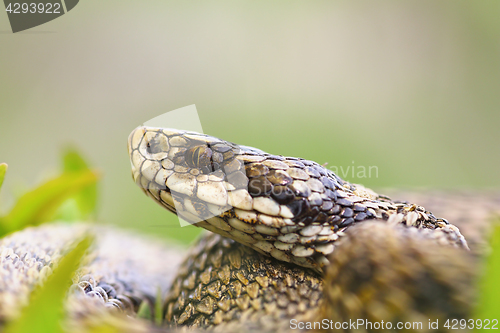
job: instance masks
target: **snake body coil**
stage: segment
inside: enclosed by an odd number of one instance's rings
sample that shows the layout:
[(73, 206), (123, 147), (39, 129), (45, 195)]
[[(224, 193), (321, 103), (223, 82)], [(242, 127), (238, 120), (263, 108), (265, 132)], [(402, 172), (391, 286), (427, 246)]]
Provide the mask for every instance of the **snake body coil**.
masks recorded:
[[(226, 240), (226, 246), (203, 240), (200, 246), (204, 249), (189, 256), (166, 303), (166, 319), (180, 325), (208, 327), (224, 323), (265, 321), (259, 326), (272, 330), (280, 328), (286, 318), (319, 318), (320, 308), (325, 316), (343, 321), (361, 316), (380, 320), (423, 319), (425, 314), (440, 318), (447, 315), (466, 316), (469, 300), (461, 290), (472, 278), (468, 264), (456, 258), (467, 257), (452, 247), (467, 249), (467, 243), (456, 227), (443, 219), (437, 218), (423, 207), (405, 202), (395, 202), (368, 189), (345, 181), (318, 163), (302, 159), (269, 154), (255, 148), (240, 146), (203, 134), (160, 128), (138, 127), (129, 136), (129, 150), (134, 181), (156, 202), (190, 223), (236, 241), (240, 246)], [(463, 272), (460, 279), (440, 273), (446, 265), (445, 272)], [(317, 296), (317, 290), (324, 290), (328, 302)], [(435, 257), (434, 261), (425, 261), (426, 255)], [(428, 251), (422, 258), (416, 259), (419, 254)], [(327, 285), (322, 281), (325, 270)], [(424, 296), (420, 292), (433, 289)], [(272, 283), (259, 283), (263, 279)]]
[[(429, 320), (468, 317), (472, 301), (474, 264), (469, 254), (467, 242), (456, 227), (420, 206), (406, 202), (397, 202), (358, 185), (348, 183), (317, 163), (303, 159), (271, 155), (257, 149), (233, 144), (207, 135), (170, 129), (139, 127), (131, 133), (128, 143), (134, 180), (153, 200), (190, 223), (215, 232), (201, 237), (181, 264), (178, 250), (114, 229), (91, 226), (52, 224), (23, 230), (0, 240), (0, 324), (15, 316), (27, 301), (31, 290), (47, 277), (65, 251), (89, 228), (98, 235), (95, 246), (74, 279), (67, 305), (69, 317), (66, 327), (73, 332), (86, 332), (88, 328), (105, 323), (122, 332), (157, 332), (159, 328), (133, 317), (145, 307), (153, 312), (157, 289), (164, 292), (163, 323), (168, 331), (174, 327), (211, 329), (223, 332), (285, 332), (294, 329), (336, 329), (336, 324), (361, 319), (373, 322), (421, 322), (424, 326), (413, 331), (426, 332)], [(463, 196), (456, 194), (423, 195), (405, 194), (460, 223), (467, 230), (476, 255), (490, 215), (498, 211), (500, 197), (482, 192)], [(369, 326), (355, 330), (370, 331)]]

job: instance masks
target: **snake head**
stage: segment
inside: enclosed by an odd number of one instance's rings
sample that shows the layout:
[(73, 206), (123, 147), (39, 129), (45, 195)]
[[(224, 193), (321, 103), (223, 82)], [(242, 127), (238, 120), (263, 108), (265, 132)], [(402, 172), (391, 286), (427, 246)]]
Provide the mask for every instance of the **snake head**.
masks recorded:
[(190, 223), (196, 223), (222, 214), (231, 208), (244, 198), (231, 194), (240, 190), (245, 190), (248, 186), (248, 179), (245, 174), (244, 163), (237, 158), (240, 153), (240, 148), (235, 144), (202, 134), (172, 129), (157, 128), (141, 126), (135, 129), (129, 136), (128, 147), (134, 180), (145, 192), (157, 202)]
[(341, 221), (340, 216), (334, 219), (333, 200), (337, 199), (335, 190), (344, 189), (342, 180), (316, 163), (296, 158), (273, 155), (252, 147), (240, 146), (208, 135), (172, 129), (157, 128), (140, 126), (129, 135), (128, 146), (134, 180), (149, 197), (184, 220), (249, 246), (262, 253), (284, 261), (292, 262), (307, 267), (317, 268), (326, 264), (325, 256), (333, 250), (332, 242), (338, 238), (339, 226), (331, 222)]

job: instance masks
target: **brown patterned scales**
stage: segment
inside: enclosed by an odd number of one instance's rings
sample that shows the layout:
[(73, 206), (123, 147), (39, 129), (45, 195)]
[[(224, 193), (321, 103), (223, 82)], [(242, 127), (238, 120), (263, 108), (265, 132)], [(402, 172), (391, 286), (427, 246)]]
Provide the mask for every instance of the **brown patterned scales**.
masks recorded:
[(189, 222), (232, 239), (279, 260), (318, 270), (328, 265), (327, 256), (333, 252), (336, 242), (347, 229), (358, 223), (371, 219), (386, 220), (390, 225), (403, 224), (420, 229), (436, 230), (435, 236), (466, 249), (467, 243), (457, 228), (445, 220), (436, 218), (432, 213), (417, 205), (395, 202), (359, 185), (351, 184), (341, 179), (331, 171), (314, 162), (297, 158), (272, 155), (251, 147), (239, 146), (207, 135), (170, 129), (139, 127), (133, 131), (129, 138), (129, 149), (134, 180), (155, 201)]
[[(92, 229), (99, 237), (69, 293), (67, 309), (70, 317), (66, 327), (73, 332), (85, 332), (88, 328), (105, 322), (124, 332), (160, 331), (134, 317), (141, 303), (153, 304), (157, 288), (170, 289), (164, 308), (166, 325), (208, 328), (225, 332), (275, 332), (290, 331), (292, 322), (315, 323), (323, 320), (343, 321), (360, 317), (373, 321), (426, 320), (433, 318), (466, 317), (471, 303), (472, 279), (475, 263), (470, 263), (465, 241), (456, 227), (438, 218), (420, 206), (390, 200), (358, 185), (349, 184), (316, 163), (300, 159), (271, 155), (254, 148), (238, 146), (206, 135), (170, 130), (140, 127), (128, 139), (135, 180), (150, 197), (163, 206), (195, 224), (220, 234), (204, 236), (187, 256), (174, 280), (173, 275), (179, 262), (179, 252), (115, 229), (56, 224), (26, 229), (0, 240), (0, 324), (13, 317), (26, 302), (30, 291), (47, 276), (67, 248), (87, 230)], [(500, 211), (500, 195), (482, 191), (462, 194), (440, 193), (403, 193), (396, 196), (410, 198), (457, 222), (471, 241), (473, 253), (480, 254), (483, 237), (494, 214)]]
[[(273, 259), (272, 264), (281, 267), (289, 263), (314, 270), (322, 277), (325, 270), (333, 270), (331, 262), (337, 262), (342, 253), (353, 255), (346, 250), (338, 254), (336, 248), (343, 238), (352, 239), (358, 224), (366, 229), (373, 226), (372, 240), (367, 232), (361, 233), (359, 247), (368, 242), (390, 242), (399, 237), (408, 237), (408, 230), (414, 230), (409, 246), (413, 243), (413, 239), (426, 239), (416, 243), (435, 251), (435, 256), (454, 251), (453, 247), (467, 249), (467, 243), (456, 227), (445, 220), (437, 218), (423, 207), (405, 202), (395, 202), (364, 187), (346, 182), (329, 170), (314, 162), (298, 158), (272, 155), (251, 147), (240, 146), (204, 134), (161, 128), (138, 127), (129, 136), (129, 149), (134, 180), (153, 200), (190, 223), (231, 239)], [(225, 272), (218, 265), (212, 266), (206, 285), (193, 264), (194, 257), (189, 257), (185, 267), (190, 267), (180, 275), (167, 304), (167, 319), (179, 324), (205, 327), (240, 318), (241, 311), (236, 312), (236, 317), (226, 313), (229, 308), (220, 300), (223, 294), (213, 294), (207, 286), (213, 284), (228, 287), (219, 276)], [(240, 294), (228, 293), (224, 296), (235, 308), (242, 303), (246, 311), (251, 298), (247, 291), (245, 302), (239, 299)], [(467, 306), (460, 302), (450, 302), (463, 314)], [(263, 261), (242, 248), (252, 261)], [(372, 253), (376, 265), (383, 265), (376, 253)], [(259, 308), (254, 306), (254, 318), (262, 315)], [(374, 226), (372, 220), (383, 221), (382, 226)], [(440, 263), (456, 264), (446, 257)], [(450, 248), (442, 251), (438, 244), (446, 245)], [(471, 275), (464, 272), (465, 280), (470, 281)], [(307, 276), (314, 276), (312, 272), (302, 269)], [(255, 273), (247, 266), (246, 274)], [(264, 301), (268, 291), (264, 290), (262, 295)], [(455, 259), (466, 255), (454, 254)], [(397, 252), (398, 245), (390, 249)], [(367, 262), (371, 260), (369, 255), (365, 255)], [(349, 266), (349, 259), (343, 262)], [(319, 309), (319, 303), (312, 308)], [(199, 255), (207, 255), (208, 250)], [(267, 303), (259, 299), (259, 304)], [(400, 230), (399, 225), (407, 227)], [(237, 268), (232, 273), (237, 274)]]

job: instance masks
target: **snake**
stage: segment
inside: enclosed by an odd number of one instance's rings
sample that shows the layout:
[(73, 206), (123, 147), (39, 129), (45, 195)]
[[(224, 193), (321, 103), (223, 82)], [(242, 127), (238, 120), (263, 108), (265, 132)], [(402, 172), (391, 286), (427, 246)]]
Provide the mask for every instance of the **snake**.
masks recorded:
[[(421, 310), (433, 317), (442, 310), (441, 315), (464, 315), (468, 297), (456, 297), (465, 294), (461, 288), (472, 280), (465, 262), (453, 258), (466, 257), (452, 250), (468, 248), (467, 242), (457, 227), (420, 206), (406, 202), (396, 202), (365, 187), (349, 183), (318, 163), (299, 158), (269, 154), (259, 149), (239, 145), (200, 133), (171, 129), (140, 126), (130, 134), (128, 148), (131, 161), (133, 179), (150, 198), (185, 221), (233, 241), (224, 243), (218, 238), (202, 242), (184, 265), (185, 269), (174, 283), (171, 294), (166, 303), (166, 319), (170, 322), (191, 327), (212, 327), (228, 322), (258, 323), (269, 330), (286, 330), (285, 318), (306, 321), (312, 316), (310, 309), (320, 309), (332, 317), (337, 313), (345, 313), (338, 318), (391, 318), (411, 318), (410, 301), (395, 293), (391, 312), (385, 304), (376, 305), (385, 292), (391, 293), (387, 285), (401, 283), (390, 276), (395, 267), (387, 270), (389, 276), (379, 279), (386, 273), (376, 270), (365, 274), (377, 282), (357, 285), (354, 273), (348, 274), (350, 265), (364, 266), (366, 271), (386, 261), (400, 268), (400, 275), (406, 275), (408, 284), (421, 284), (422, 288), (413, 298), (421, 298)], [(362, 246), (341, 245), (347, 234), (348, 244), (361, 237), (371, 250), (359, 257)], [(442, 306), (433, 301), (436, 296), (426, 288), (442, 291)], [(352, 286), (346, 290), (339, 289), (337, 283), (345, 278)], [(406, 253), (402, 263), (390, 257)], [(452, 277), (457, 272), (465, 272), (461, 281)], [(328, 306), (322, 306), (323, 295), (329, 299)], [(450, 265), (443, 273), (434, 269)], [(420, 254), (429, 249), (427, 256)], [(358, 290), (349, 295), (348, 290)], [(385, 311), (387, 315), (376, 314)]]
[[(157, 289), (162, 292), (162, 330), (208, 330), (224, 332), (280, 332), (326, 328), (333, 329), (335, 324), (359, 319), (375, 322), (424, 322), (423, 331), (428, 320), (469, 317), (473, 301), (477, 251), (473, 247), (471, 252), (467, 241), (456, 226), (421, 206), (407, 201), (393, 200), (361, 185), (345, 181), (324, 166), (306, 159), (269, 154), (257, 148), (239, 145), (205, 134), (175, 129), (140, 126), (132, 131), (127, 141), (133, 179), (143, 192), (155, 202), (188, 223), (207, 230), (184, 256), (179, 247), (173, 249), (146, 238), (109, 227), (82, 225), (51, 224), (27, 229), (0, 240), (0, 323), (14, 316), (38, 281), (43, 280), (77, 236), (92, 228), (99, 235), (95, 247), (74, 279), (68, 301), (70, 331), (82, 331), (98, 322), (110, 323), (121, 331), (154, 332), (161, 329), (134, 317), (145, 304), (153, 310)], [(484, 193), (470, 196), (455, 195), (454, 202), (466, 201), (476, 208), (459, 214), (466, 219), (488, 220), (498, 210), (499, 196), (495, 193), (486, 197)], [(466, 206), (439, 201), (439, 196), (426, 194), (416, 198), (444, 212), (459, 212)], [(472, 237), (474, 247), (479, 237)]]

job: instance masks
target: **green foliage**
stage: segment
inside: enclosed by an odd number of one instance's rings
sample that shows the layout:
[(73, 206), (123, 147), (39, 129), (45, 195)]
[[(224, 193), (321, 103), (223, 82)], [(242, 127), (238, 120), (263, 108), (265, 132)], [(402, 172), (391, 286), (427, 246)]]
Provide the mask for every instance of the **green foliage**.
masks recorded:
[(123, 331), (120, 327), (114, 326), (111, 324), (110, 324), (104, 323), (106, 324), (98, 325), (90, 327), (88, 331), (91, 333), (122, 333)]
[(149, 321), (153, 319), (153, 312), (151, 308), (151, 304), (146, 301), (143, 301), (140, 305), (140, 306), (137, 312), (137, 317), (143, 319), (147, 320)]
[[(98, 174), (90, 169), (84, 159), (73, 149), (68, 149), (63, 156), (63, 173), (59, 176), (48, 181), (20, 197), (14, 206), (8, 214), (0, 218), (0, 238), (9, 233), (20, 230), (27, 226), (35, 225), (54, 220), (85, 220), (94, 216), (97, 199), (97, 186)], [(29, 304), (23, 309), (20, 317), (6, 324), (4, 332), (11, 333), (44, 332), (62, 333), (63, 329), (61, 325), (64, 315), (64, 303), (67, 291), (71, 283), (71, 278), (74, 274), (85, 252), (89, 247), (92, 241), (92, 237), (86, 236), (65, 256), (61, 260), (57, 267), (44, 283), (33, 291)], [(119, 332), (118, 328), (104, 324), (89, 328), (91, 333), (106, 333)], [(3, 182), (7, 168), (7, 164), (0, 164), (0, 188)]]
[(71, 279), (78, 267), (79, 263), (92, 242), (92, 237), (86, 236), (67, 254), (62, 258), (58, 266), (41, 287), (36, 288), (33, 292), (29, 303), (22, 311), (21, 315), (16, 319), (7, 323), (4, 333), (29, 333), (33, 332), (62, 333), (61, 323), (64, 317), (64, 302), (67, 291), (71, 283)]
[(157, 290), (155, 306), (155, 322), (157, 326), (161, 327), (163, 322), (163, 301), (161, 289), (162, 288), (158, 287)]
[(4, 163), (1, 163), (0, 166), (0, 189), (1, 189), (5, 176), (6, 172), (8, 168), (8, 165)]
[(498, 288), (498, 278), (500, 275), (500, 223), (496, 223), (493, 227), (493, 231), (490, 240), (491, 252), (486, 259), (486, 266), (479, 284), (479, 297), (477, 306), (473, 318), (476, 319), (499, 319), (500, 299), (500, 288)]
[[(45, 222), (57, 219), (60, 220), (81, 220), (89, 218), (95, 209), (97, 194), (96, 184), (99, 177), (95, 171), (90, 170), (81, 156), (74, 150), (69, 150), (63, 157), (64, 171), (60, 176), (48, 181), (35, 189), (21, 196), (9, 213), (7, 215), (0, 217), (0, 238), (9, 233), (17, 231), (31, 225), (38, 225)], [(3, 180), (7, 166), (6, 164), (0, 164), (0, 185)]]
[[(62, 218), (65, 220), (85, 220), (96, 217), (94, 215), (97, 202), (97, 183), (94, 182), (84, 187), (67, 201), (75, 204), (76, 208), (76, 216), (72, 216), (71, 218)], [(76, 173), (91, 170), (81, 155), (73, 148), (68, 148), (63, 156), (63, 169), (65, 173)]]
[(0, 219), (0, 237), (8, 233), (23, 229), (24, 227), (32, 225), (38, 225), (44, 222), (51, 220), (57, 208), (68, 198), (87, 186), (96, 182), (98, 177), (93, 171), (85, 171), (70, 173), (65, 173), (56, 178), (49, 181), (37, 188), (23, 195), (8, 214)]
[(156, 301), (154, 305), (154, 311), (152, 308), (153, 305), (145, 301), (142, 302), (137, 313), (137, 317), (140, 318), (145, 319), (149, 321), (153, 321), (159, 327), (161, 327), (163, 322), (163, 303), (162, 292), (160, 287), (158, 286), (156, 296)]

